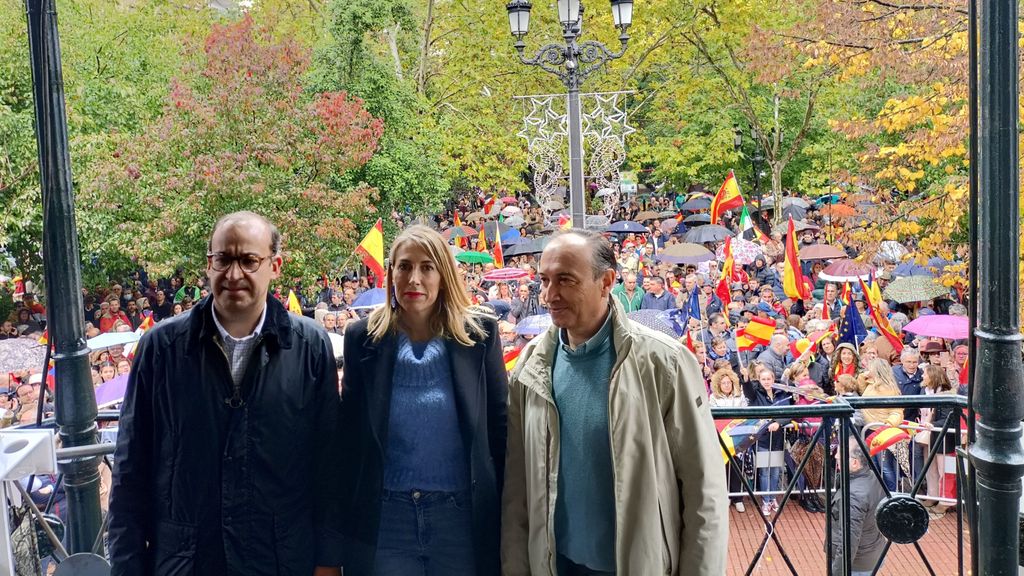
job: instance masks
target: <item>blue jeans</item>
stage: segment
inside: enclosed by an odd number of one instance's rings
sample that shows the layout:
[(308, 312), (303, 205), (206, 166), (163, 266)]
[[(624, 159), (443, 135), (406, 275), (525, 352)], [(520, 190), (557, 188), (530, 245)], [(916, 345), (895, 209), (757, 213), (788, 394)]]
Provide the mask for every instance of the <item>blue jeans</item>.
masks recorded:
[(471, 499), (469, 492), (452, 493), (415, 491), (411, 492), (394, 492), (385, 490), (382, 495), (381, 518), (378, 536), (374, 573), (378, 576), (474, 576), (476, 571), (472, 524)]
[(891, 493), (896, 491), (899, 477), (899, 469), (896, 458), (889, 450), (883, 450), (874, 457), (874, 461), (879, 468), (882, 475), (882, 481)]
[[(777, 467), (761, 468), (757, 469), (758, 491), (778, 491), (780, 488), (780, 479), (782, 467), (776, 466)], [(761, 497), (764, 503), (775, 501), (776, 495), (766, 495)]]

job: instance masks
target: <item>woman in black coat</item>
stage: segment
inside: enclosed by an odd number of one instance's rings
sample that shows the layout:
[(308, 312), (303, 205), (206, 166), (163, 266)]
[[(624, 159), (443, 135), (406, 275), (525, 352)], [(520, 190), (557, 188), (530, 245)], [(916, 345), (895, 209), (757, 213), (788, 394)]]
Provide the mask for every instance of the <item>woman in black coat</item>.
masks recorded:
[(496, 319), (471, 308), (453, 260), (441, 236), (427, 227), (410, 226), (393, 242), (387, 274), (388, 303), (346, 329), (341, 421), (343, 518), (345, 576), (499, 575), (500, 507), (506, 440), (507, 383)]
[[(781, 490), (781, 473), (784, 467), (784, 428), (793, 420), (790, 418), (778, 418), (771, 421), (759, 434), (756, 446), (755, 465), (757, 470), (758, 490), (764, 492), (775, 492)], [(751, 365), (749, 372), (750, 377), (742, 382), (743, 391), (749, 406), (775, 406), (792, 404), (791, 397), (788, 393), (774, 390), (774, 373), (764, 365), (755, 363)], [(762, 512), (766, 517), (779, 509), (775, 495), (762, 495)]]

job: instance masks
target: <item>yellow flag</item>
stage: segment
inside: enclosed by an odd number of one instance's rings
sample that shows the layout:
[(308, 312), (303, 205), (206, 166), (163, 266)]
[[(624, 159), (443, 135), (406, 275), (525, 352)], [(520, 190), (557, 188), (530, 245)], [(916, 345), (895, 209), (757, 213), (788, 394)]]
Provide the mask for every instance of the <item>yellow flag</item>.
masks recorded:
[(298, 299), (295, 294), (291, 289), (288, 296), (287, 307), (290, 313), (291, 312), (302, 316), (302, 309)]

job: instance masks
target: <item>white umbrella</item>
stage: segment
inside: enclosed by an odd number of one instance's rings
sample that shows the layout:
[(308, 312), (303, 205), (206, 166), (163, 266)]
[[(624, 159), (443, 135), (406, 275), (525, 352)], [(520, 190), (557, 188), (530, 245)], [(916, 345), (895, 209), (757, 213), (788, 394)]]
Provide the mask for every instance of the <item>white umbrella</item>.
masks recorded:
[(890, 240), (881, 242), (879, 247), (878, 256), (890, 262), (900, 262), (908, 253), (908, 249), (898, 242)]
[(109, 332), (90, 339), (87, 342), (88, 348), (93, 351), (112, 347), (112, 346), (123, 345), (137, 341), (142, 337), (134, 332)]
[(512, 216), (517, 215), (522, 213), (522, 210), (518, 206), (512, 205), (504, 207), (501, 211), (501, 213), (506, 216)]

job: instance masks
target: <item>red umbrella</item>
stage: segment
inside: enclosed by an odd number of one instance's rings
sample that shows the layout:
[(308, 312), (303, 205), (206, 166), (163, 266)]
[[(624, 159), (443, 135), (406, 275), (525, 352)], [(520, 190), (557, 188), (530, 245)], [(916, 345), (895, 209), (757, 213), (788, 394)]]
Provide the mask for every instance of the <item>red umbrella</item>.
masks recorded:
[(874, 271), (874, 267), (868, 264), (859, 263), (849, 259), (840, 259), (832, 263), (823, 270), (819, 277), (827, 281), (840, 282), (855, 282), (859, 279), (868, 280), (870, 274)]
[(514, 197), (508, 196), (510, 197), (504, 197), (500, 199), (501, 202), (505, 204), (516, 204), (518, 203), (518, 199)]
[(799, 255), (802, 260), (819, 260), (844, 259), (848, 257), (845, 251), (839, 248), (825, 244), (814, 244), (804, 247), (800, 247), (799, 251)]

